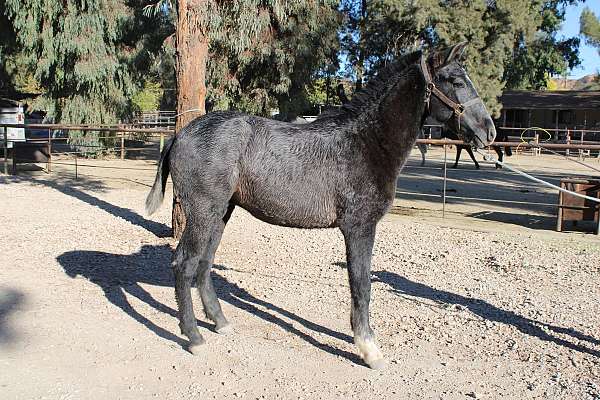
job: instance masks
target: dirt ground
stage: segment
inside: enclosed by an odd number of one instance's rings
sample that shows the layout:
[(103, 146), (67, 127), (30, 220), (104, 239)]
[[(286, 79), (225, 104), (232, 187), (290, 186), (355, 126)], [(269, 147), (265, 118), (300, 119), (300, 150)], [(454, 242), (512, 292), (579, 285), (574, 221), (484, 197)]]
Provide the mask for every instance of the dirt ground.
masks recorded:
[[(349, 325), (349, 295), (341, 234), (336, 230), (297, 230), (266, 225), (237, 208), (226, 230), (216, 257), (213, 277), (227, 318), (236, 326), (234, 335), (216, 335), (195, 298), (198, 323), (207, 341), (204, 356), (193, 356), (181, 348), (184, 342), (178, 328), (172, 278), (169, 263), (174, 241), (169, 238), (170, 198), (151, 219), (143, 213), (143, 201), (154, 176), (154, 160), (79, 161), (77, 181), (74, 177), (74, 166), (55, 163), (52, 175), (31, 167), (16, 177), (0, 177), (0, 220), (4, 234), (0, 250), (0, 399), (202, 399), (206, 398), (323, 399), (343, 398), (372, 399), (600, 399), (600, 238), (585, 232), (553, 232), (556, 194), (486, 164), (477, 172), (466, 160), (458, 170), (448, 170), (448, 201), (445, 218), (441, 218), (441, 151), (430, 150), (426, 167), (420, 167), (415, 153), (400, 178), (397, 204), (379, 226), (373, 261), (372, 325), (390, 365), (383, 371), (368, 370), (356, 355)], [(580, 167), (554, 157), (513, 156), (510, 162), (556, 183), (562, 176), (584, 174)]]

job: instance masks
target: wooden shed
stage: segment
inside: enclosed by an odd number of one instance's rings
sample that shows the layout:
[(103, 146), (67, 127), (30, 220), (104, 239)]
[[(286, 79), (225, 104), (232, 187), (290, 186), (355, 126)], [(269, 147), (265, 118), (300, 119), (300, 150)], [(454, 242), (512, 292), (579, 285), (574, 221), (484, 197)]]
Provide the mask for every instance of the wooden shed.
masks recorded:
[(518, 128), (535, 127), (576, 130), (600, 130), (600, 91), (505, 91), (499, 100), (503, 106), (501, 117), (496, 123), (501, 126)]

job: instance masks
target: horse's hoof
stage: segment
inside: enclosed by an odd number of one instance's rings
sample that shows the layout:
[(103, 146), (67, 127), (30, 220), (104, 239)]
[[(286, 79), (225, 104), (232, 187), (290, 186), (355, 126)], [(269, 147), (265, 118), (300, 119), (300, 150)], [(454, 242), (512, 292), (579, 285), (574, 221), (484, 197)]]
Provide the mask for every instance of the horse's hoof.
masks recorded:
[(357, 337), (355, 340), (355, 344), (358, 346), (359, 354), (366, 364), (372, 369), (376, 370), (384, 368), (387, 364), (381, 352), (372, 338), (366, 340)]
[(203, 345), (206, 342), (202, 339), (199, 341), (191, 342), (188, 346), (188, 351), (192, 354), (196, 356), (200, 355), (202, 353), (202, 349)]
[(233, 325), (229, 323), (219, 326), (218, 324), (215, 328), (215, 331), (220, 334), (224, 335), (228, 335), (234, 333)]
[(202, 350), (201, 350), (203, 346), (201, 345), (203, 344), (190, 344), (188, 348), (189, 351), (192, 355), (197, 356), (201, 354)]
[(378, 358), (380, 359), (366, 361), (366, 362), (369, 367), (370, 368), (374, 370), (381, 370), (387, 367), (388, 363), (387, 362), (384, 358)]

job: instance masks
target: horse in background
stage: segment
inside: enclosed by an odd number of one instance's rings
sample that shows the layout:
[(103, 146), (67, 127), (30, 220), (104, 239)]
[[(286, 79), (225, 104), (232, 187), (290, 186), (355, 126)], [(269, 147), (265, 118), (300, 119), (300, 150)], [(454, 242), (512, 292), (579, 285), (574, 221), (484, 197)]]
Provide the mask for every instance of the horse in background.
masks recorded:
[[(466, 150), (474, 164), (476, 169), (480, 169), (480, 165), (476, 159), (472, 150), (472, 146), (468, 145), (456, 145), (456, 153), (455, 162), (451, 167), (455, 169), (458, 168), (458, 162), (459, 162), (462, 150)], [(505, 146), (503, 151), (502, 147), (494, 145), (490, 146), (496, 153), (500, 162), (502, 162), (505, 154), (508, 156), (512, 156), (512, 151), (510, 146)], [(461, 140), (458, 134), (457, 134), (452, 130), (442, 126), (441, 138), (446, 138), (450, 140)], [(426, 161), (427, 145), (418, 142), (417, 146), (421, 154), (421, 166), (424, 166)], [(497, 133), (496, 139), (501, 142), (508, 141), (508, 135), (501, 131)], [(419, 137), (420, 138), (425, 138), (423, 131)], [(496, 168), (502, 168), (500, 164), (496, 164)]]

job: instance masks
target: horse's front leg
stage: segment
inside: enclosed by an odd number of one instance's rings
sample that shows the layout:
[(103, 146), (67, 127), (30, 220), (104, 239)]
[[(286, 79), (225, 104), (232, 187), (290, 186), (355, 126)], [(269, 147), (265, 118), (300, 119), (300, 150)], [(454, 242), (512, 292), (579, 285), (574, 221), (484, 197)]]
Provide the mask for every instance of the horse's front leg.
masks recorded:
[(367, 365), (374, 369), (383, 368), (386, 364), (382, 354), (377, 345), (369, 321), (369, 309), (371, 286), (370, 271), (373, 245), (375, 236), (376, 222), (364, 224), (353, 224), (341, 227), (346, 243), (347, 266), (349, 277), (352, 304), (351, 309), (351, 324), (354, 335), (354, 340), (360, 355)]

